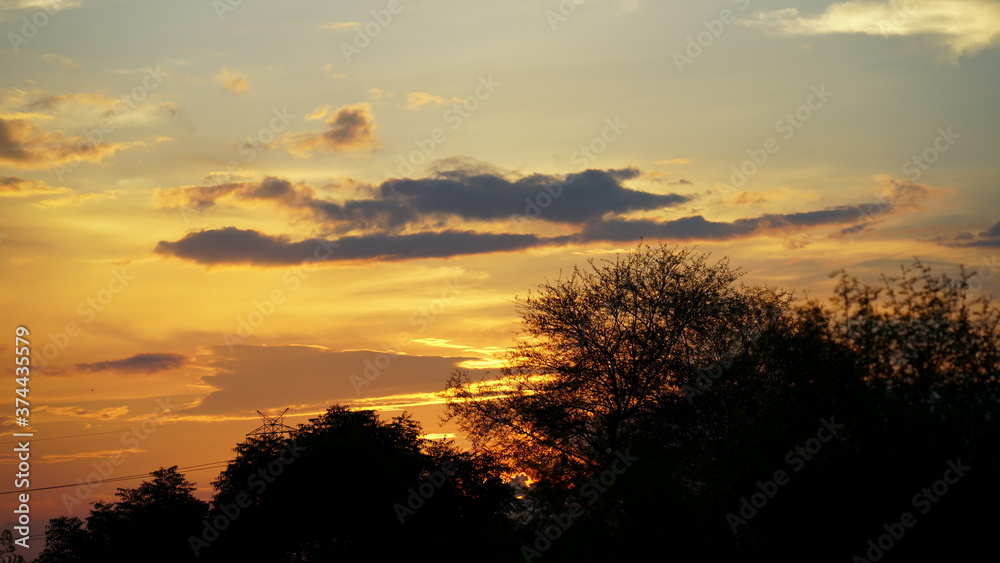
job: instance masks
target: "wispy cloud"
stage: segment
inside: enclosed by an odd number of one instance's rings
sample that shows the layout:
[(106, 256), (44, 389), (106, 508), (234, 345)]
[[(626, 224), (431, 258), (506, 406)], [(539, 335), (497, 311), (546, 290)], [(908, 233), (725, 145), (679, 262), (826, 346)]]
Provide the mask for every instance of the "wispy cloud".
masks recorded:
[(66, 70), (73, 69), (78, 69), (83, 67), (83, 65), (67, 57), (52, 53), (48, 53), (41, 56), (42, 60), (49, 62), (53, 62), (58, 63), (60, 69)]
[(919, 2), (908, 0), (889, 0), (885, 2), (861, 1), (834, 2), (820, 15), (804, 15), (795, 7), (756, 14), (752, 19), (740, 23), (759, 28), (770, 34), (778, 36), (809, 36), (839, 34), (861, 34), (885, 36), (929, 36), (944, 46), (955, 56), (974, 54), (997, 44), (1000, 33), (1000, 3), (986, 0), (926, 0)]
[(6, 0), (0, 3), (0, 21), (16, 18), (16, 14), (8, 15), (7, 12), (16, 12), (34, 10), (44, 10), (49, 13), (55, 13), (69, 8), (73, 8), (83, 5), (83, 0)]
[(0, 177), (0, 197), (23, 197), (43, 195), (45, 196), (54, 195), (69, 195), (75, 193), (71, 189), (64, 187), (51, 187), (38, 180), (30, 179), (25, 179), (14, 176), (9, 176), (5, 177)]
[(447, 99), (441, 96), (418, 91), (416, 92), (410, 92), (407, 96), (407, 100), (405, 105), (405, 109), (418, 110), (424, 106), (429, 105), (439, 107), (452, 103), (462, 103), (461, 98), (455, 98)]
[(46, 132), (39, 129), (36, 125), (25, 119), (8, 119), (0, 118), (0, 163), (27, 169), (41, 168), (63, 163), (79, 161), (99, 162), (121, 150), (136, 146), (144, 146), (143, 142), (101, 143), (94, 143), (83, 137), (66, 135), (61, 131)]
[(236, 96), (246, 92), (249, 88), (248, 80), (246, 75), (228, 67), (224, 67), (217, 75), (213, 76), (213, 80), (221, 86), (223, 90), (231, 93)]
[(107, 421), (119, 419), (127, 415), (129, 410), (127, 406), (111, 407), (100, 409), (91, 410), (79, 407), (69, 406), (62, 407), (48, 406), (39, 406), (36, 410), (40, 412), (45, 412), (57, 416), (66, 416), (93, 419)]
[(352, 29), (361, 25), (360, 22), (352, 21), (346, 22), (339, 22), (325, 23), (321, 25), (321, 29), (336, 30)]
[(975, 234), (970, 232), (964, 232), (951, 238), (939, 238), (934, 241), (946, 246), (961, 247), (971, 247), (1000, 248), (1000, 222), (997, 222), (985, 230)]
[(127, 448), (129, 449), (109, 450), (99, 450), (69, 454), (50, 454), (42, 455), (40, 459), (41, 463), (57, 463), (80, 460), (81, 459), (106, 459), (117, 455), (143, 453), (148, 450), (136, 448)]

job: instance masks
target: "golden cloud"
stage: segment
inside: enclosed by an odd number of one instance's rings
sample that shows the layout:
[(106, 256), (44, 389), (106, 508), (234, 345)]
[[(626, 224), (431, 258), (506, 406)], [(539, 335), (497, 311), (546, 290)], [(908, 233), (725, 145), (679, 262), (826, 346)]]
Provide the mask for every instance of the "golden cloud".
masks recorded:
[(376, 127), (375, 120), (371, 113), (371, 106), (365, 102), (352, 105), (342, 106), (330, 114), (325, 123), (328, 127), (327, 131), (290, 134), (285, 136), (282, 140), (292, 154), (306, 158), (319, 151), (343, 152), (377, 148), (380, 144), (375, 132)]
[(40, 130), (30, 121), (23, 119), (0, 119), (0, 163), (28, 169), (36, 169), (69, 162), (87, 161), (99, 162), (121, 150), (136, 146), (144, 146), (143, 142), (103, 143), (95, 143), (81, 136), (67, 136), (61, 131), (46, 132)]
[(221, 86), (223, 90), (227, 91), (237, 96), (248, 90), (249, 86), (247, 76), (228, 67), (223, 67), (218, 75), (213, 76), (213, 80)]
[(457, 102), (461, 103), (462, 99), (456, 98), (446, 99), (437, 95), (416, 91), (418, 92), (410, 92), (407, 97), (407, 101), (404, 107), (411, 110), (418, 110), (425, 105), (431, 105), (439, 107), (452, 102)]
[(996, 44), (1000, 38), (1000, 3), (983, 0), (927, 0), (917, 3), (907, 0), (889, 0), (885, 2), (861, 1), (850, 1), (831, 4), (821, 15), (802, 15), (796, 7), (755, 14), (754, 19), (741, 23), (762, 29), (767, 33), (779, 36), (807, 36), (841, 34), (860, 34), (888, 36), (910, 36), (925, 35), (933, 37), (942, 44), (955, 56), (974, 54)]

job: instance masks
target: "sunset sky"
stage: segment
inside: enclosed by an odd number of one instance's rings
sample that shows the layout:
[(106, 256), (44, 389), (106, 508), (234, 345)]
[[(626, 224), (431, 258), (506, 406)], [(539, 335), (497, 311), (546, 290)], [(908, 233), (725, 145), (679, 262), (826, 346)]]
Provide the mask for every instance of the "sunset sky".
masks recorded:
[[(872, 283), (917, 256), (940, 272), (979, 271), (972, 289), (999, 294), (1000, 186), (1000, 3), (974, 0), (816, 2), (596, 0), (273, 2), (262, 1), (0, 0), (0, 261), (3, 265), (4, 372), (14, 377), (13, 329), (29, 327), (35, 371), (31, 382), (32, 488), (85, 481), (112, 453), (126, 449), (111, 478), (227, 460), (233, 447), (258, 425), (257, 408), (272, 414), (290, 406), (286, 423), (295, 426), (336, 403), (379, 408), (384, 418), (411, 411), (429, 434), (455, 434), (455, 426), (440, 426), (440, 393), (454, 368), (496, 369), (495, 354), (514, 343), (518, 322), (512, 299), (577, 263), (635, 247), (640, 238), (697, 247), (746, 270), (745, 282), (798, 288), (825, 299), (840, 267)], [(34, 534), (58, 513), (86, 517), (87, 505), (139, 480), (99, 486), (70, 511), (61, 488), (33, 495)], [(218, 470), (188, 472), (206, 500)], [(6, 436), (15, 431), (11, 393), (1, 421)], [(0, 455), (12, 468), (11, 437)], [(6, 470), (2, 492), (14, 488)]]

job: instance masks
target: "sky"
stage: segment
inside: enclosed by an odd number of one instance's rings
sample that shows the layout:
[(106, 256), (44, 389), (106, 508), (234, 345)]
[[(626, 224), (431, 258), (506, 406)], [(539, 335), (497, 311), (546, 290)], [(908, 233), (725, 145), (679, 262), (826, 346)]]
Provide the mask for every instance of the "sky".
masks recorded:
[[(999, 190), (1000, 2), (976, 0), (808, 2), (736, 0), (658, 2), (635, 0), (265, 2), (258, 0), (0, 0), (0, 242), (5, 373), (13, 379), (16, 327), (30, 330), (31, 487), (83, 484), (32, 494), (33, 535), (56, 514), (86, 516), (90, 502), (113, 499), (115, 484), (86, 482), (142, 474), (166, 465), (186, 466), (201, 498), (210, 498), (218, 466), (260, 421), (257, 409), (295, 426), (336, 403), (378, 409), (383, 419), (410, 411), (431, 437), (462, 437), (453, 423), (441, 425), (442, 391), (455, 368), (495, 375), (500, 354), (519, 336), (514, 298), (580, 264), (634, 249), (640, 239), (694, 248), (742, 268), (745, 282), (797, 289), (797, 295), (826, 298), (839, 268), (872, 283), (919, 258), (940, 273), (966, 265), (972, 292), (999, 293), (1000, 199)], [(3, 492), (13, 490), (14, 395), (0, 421), (5, 436)]]

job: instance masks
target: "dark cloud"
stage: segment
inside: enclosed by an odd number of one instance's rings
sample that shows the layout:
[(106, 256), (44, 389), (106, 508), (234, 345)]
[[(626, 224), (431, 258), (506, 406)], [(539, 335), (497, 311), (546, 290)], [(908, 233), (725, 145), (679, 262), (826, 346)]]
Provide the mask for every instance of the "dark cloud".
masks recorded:
[(9, 120), (0, 118), (0, 161), (4, 161), (8, 163), (18, 163), (23, 162), (29, 159), (29, 155), (24, 146), (24, 142), (33, 130), (33, 127), (27, 121), (21, 120)]
[(630, 241), (646, 238), (676, 240), (726, 240), (744, 238), (769, 231), (794, 229), (855, 222), (859, 215), (859, 206), (842, 206), (816, 211), (787, 214), (769, 214), (753, 218), (743, 218), (728, 222), (708, 221), (701, 215), (660, 222), (649, 220), (608, 219), (588, 224), (578, 238), (586, 241)]
[(284, 139), (289, 146), (289, 152), (301, 156), (307, 157), (320, 150), (340, 152), (375, 148), (380, 144), (376, 135), (376, 124), (371, 112), (371, 106), (367, 103), (363, 102), (358, 104), (340, 107), (326, 120), (327, 130), (322, 132), (302, 133), (288, 136)]
[(975, 234), (968, 232), (962, 233), (950, 239), (938, 239), (935, 241), (946, 246), (963, 247), (973, 247), (1000, 248), (1000, 222), (997, 222), (985, 230)]
[(638, 176), (639, 171), (635, 169), (609, 170), (591, 170), (560, 176), (535, 174), (512, 181), (495, 174), (467, 174), (462, 171), (440, 172), (436, 178), (394, 180), (383, 183), (376, 193), (383, 199), (396, 200), (422, 214), (448, 214), (471, 220), (498, 220), (521, 214), (553, 222), (568, 223), (581, 223), (611, 213), (624, 213), (672, 207), (690, 200), (691, 196), (675, 194), (657, 194), (630, 189), (623, 186), (621, 182)]
[(216, 205), (218, 201), (228, 197), (244, 200), (273, 200), (289, 207), (294, 207), (307, 204), (313, 200), (313, 189), (305, 185), (295, 185), (283, 178), (267, 177), (260, 182), (230, 182), (208, 186), (189, 186), (164, 190), (160, 196), (168, 207), (184, 207), (202, 210)]
[(309, 201), (308, 206), (320, 216), (320, 220), (326, 223), (332, 222), (331, 230), (339, 232), (348, 232), (354, 230), (380, 230), (395, 231), (404, 226), (417, 223), (421, 220), (421, 216), (416, 210), (397, 201), (381, 199), (370, 200), (351, 200), (341, 203), (318, 200)]
[(399, 260), (443, 257), (522, 250), (547, 245), (599, 241), (615, 242), (634, 241), (643, 238), (674, 240), (725, 240), (738, 239), (780, 230), (785, 231), (828, 225), (849, 223), (857, 219), (859, 211), (856, 206), (842, 206), (823, 210), (779, 215), (772, 214), (726, 222), (709, 221), (701, 215), (660, 222), (652, 220), (633, 220), (616, 218), (598, 219), (586, 224), (582, 231), (574, 235), (544, 238), (532, 234), (480, 233), (469, 231), (428, 232), (398, 235), (381, 233), (358, 236), (346, 236), (333, 240), (315, 239), (292, 241), (287, 237), (267, 235), (258, 231), (232, 227), (194, 232), (175, 242), (160, 241), (155, 252), (209, 265), (222, 264), (247, 264), (263, 266), (280, 266), (298, 264), (316, 260), (326, 262), (376, 260)]
[[(258, 183), (240, 182), (211, 187), (185, 187), (165, 191), (164, 199), (191, 206), (207, 207), (222, 199), (269, 201), (300, 218), (305, 217), (316, 223), (319, 238), (295, 241), (285, 237), (231, 227), (189, 233), (176, 241), (160, 241), (155, 252), (205, 264), (293, 265), (317, 260), (326, 262), (421, 259), (524, 250), (541, 246), (579, 243), (636, 241), (642, 238), (680, 241), (697, 240), (731, 240), (759, 236), (788, 236), (819, 227), (836, 226), (838, 231), (831, 236), (848, 236), (873, 227), (876, 217), (920, 208), (920, 202), (941, 191), (911, 182), (889, 182), (890, 191), (883, 201), (785, 214), (768, 214), (729, 221), (713, 221), (700, 215), (668, 219), (629, 219), (627, 213), (668, 210), (694, 198), (688, 195), (651, 193), (624, 187), (624, 182), (641, 176), (637, 168), (601, 170), (591, 169), (564, 175), (533, 174), (517, 178), (482, 163), (453, 159), (450, 164), (466, 168), (437, 170), (433, 177), (420, 179), (392, 179), (366, 189), (370, 198), (337, 200), (320, 197), (314, 188), (271, 176)], [(454, 226), (473, 221), (523, 228), (526, 217), (575, 228), (576, 232), (559, 236), (463, 230)]]
[(366, 104), (352, 107), (344, 107), (339, 110), (326, 122), (330, 128), (323, 133), (323, 137), (332, 148), (350, 147), (355, 144), (367, 142), (374, 138), (374, 121), (371, 117), (370, 110)]
[(622, 183), (639, 175), (638, 169), (602, 170), (592, 169), (562, 176), (534, 174), (513, 181), (497, 173), (485, 173), (480, 166), (476, 171), (460, 170), (439, 171), (433, 178), (389, 180), (370, 190), (372, 198), (336, 201), (319, 197), (314, 189), (305, 184), (293, 184), (285, 179), (268, 177), (259, 183), (229, 183), (216, 186), (195, 186), (166, 190), (164, 198), (171, 204), (200, 209), (214, 205), (218, 200), (228, 197), (244, 200), (271, 200), (293, 211), (309, 213), (330, 232), (373, 231), (397, 232), (405, 226), (444, 225), (449, 218), (492, 222), (507, 221), (517, 217), (528, 217), (562, 224), (580, 224), (606, 215), (667, 208), (689, 201), (693, 197), (679, 194), (653, 194), (624, 187)]
[[(542, 246), (600, 241), (613, 242), (637, 241), (642, 238), (679, 241), (698, 240), (730, 240), (793, 232), (823, 226), (849, 224), (858, 220), (862, 206), (842, 206), (815, 211), (785, 214), (770, 214), (731, 221), (710, 221), (700, 215), (665, 221), (642, 219), (603, 218), (590, 221), (576, 234), (554, 237), (542, 237), (532, 234), (486, 233), (459, 231), (425, 232), (399, 235), (384, 233), (342, 237), (330, 240), (316, 238), (293, 242), (289, 237), (268, 235), (255, 230), (246, 230), (233, 227), (193, 232), (174, 242), (160, 241), (155, 252), (207, 265), (230, 264), (245, 264), (261, 266), (283, 266), (315, 261), (326, 262), (423, 259), (523, 250)], [(838, 230), (841, 235), (852, 234), (852, 226)]]
[(189, 360), (186, 356), (172, 353), (142, 353), (124, 359), (90, 363), (81, 363), (74, 365), (77, 369), (88, 372), (116, 371), (123, 373), (144, 373), (148, 374), (180, 368), (188, 364)]
[(995, 239), (1000, 239), (1000, 222), (997, 222), (985, 231), (981, 232), (979, 236), (984, 238)]
[(460, 231), (427, 232), (401, 235), (381, 234), (342, 237), (335, 240), (311, 239), (293, 242), (287, 237), (267, 235), (258, 231), (227, 227), (222, 229), (192, 232), (176, 242), (160, 241), (155, 250), (158, 254), (169, 255), (207, 265), (222, 264), (248, 264), (262, 266), (283, 266), (315, 261), (329, 262), (371, 260), (400, 260), (426, 258), (438, 258), (463, 255), (521, 250), (557, 242), (565, 242), (562, 238), (544, 239), (531, 234), (497, 234)]
[(846, 237), (851, 237), (860, 233), (865, 232), (873, 228), (876, 222), (865, 222), (863, 223), (859, 223), (842, 229), (830, 236), (833, 238)]
[(268, 177), (258, 185), (248, 192), (249, 197), (264, 199), (282, 199), (286, 200), (297, 196), (300, 194), (289, 181), (272, 177)]

